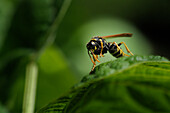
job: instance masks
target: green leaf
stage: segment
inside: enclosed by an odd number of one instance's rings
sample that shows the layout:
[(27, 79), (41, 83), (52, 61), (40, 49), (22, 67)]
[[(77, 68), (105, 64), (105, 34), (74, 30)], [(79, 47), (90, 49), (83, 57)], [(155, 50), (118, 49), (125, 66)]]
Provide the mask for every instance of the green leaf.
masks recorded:
[[(29, 61), (34, 59), (33, 57), (38, 54), (40, 48), (47, 42), (47, 37), (45, 37), (46, 33), (51, 30), (51, 26), (55, 26), (53, 24), (58, 16), (64, 1), (62, 0), (40, 0), (42, 1), (34, 0), (25, 1), (21, 0), (1, 0), (0, 9), (0, 65), (0, 77), (1, 75), (0, 84), (0, 89), (4, 92), (0, 94), (0, 99), (2, 103), (7, 105), (9, 110), (15, 113), (21, 112), (22, 108), (24, 83), (25, 68)], [(62, 20), (61, 16), (59, 20)], [(52, 33), (56, 34), (56, 31)], [(42, 54), (45, 51), (41, 51)], [(60, 61), (60, 59), (57, 60)]]
[(5, 108), (7, 107), (4, 107), (0, 102), (0, 113), (9, 113), (9, 111)]
[(71, 86), (72, 86), (77, 82), (76, 77), (72, 71), (69, 68), (67, 61), (64, 56), (62, 52), (59, 48), (55, 47), (52, 46), (52, 47), (47, 48), (41, 56), (38, 63), (39, 65), (39, 75), (37, 87), (37, 91), (36, 106), (36, 110), (40, 109), (43, 106), (51, 100), (55, 100), (54, 99), (59, 97), (65, 92), (69, 90)]
[(170, 84), (169, 86), (170, 78), (170, 62), (166, 58), (158, 56), (133, 56), (131, 57), (126, 57), (118, 58), (117, 60), (108, 62), (100, 65), (96, 67), (94, 73), (86, 76), (82, 79), (81, 83), (72, 88), (72, 90), (67, 94), (53, 102), (52, 102), (40, 110), (38, 113), (44, 113), (48, 112), (53, 113), (95, 113), (93, 112), (102, 113), (110, 113), (114, 112), (119, 113), (133, 113), (131, 112), (140, 113), (145, 113), (166, 112), (170, 112)]
[(11, 23), (9, 22), (12, 20), (12, 16), (13, 16), (15, 9), (15, 5), (17, 4), (16, 0), (15, 2), (12, 0), (1, 0), (0, 3), (1, 1), (0, 8), (0, 38), (1, 36), (0, 41), (0, 52), (1, 50), (1, 46), (2, 48), (5, 37), (7, 34), (7, 32)]

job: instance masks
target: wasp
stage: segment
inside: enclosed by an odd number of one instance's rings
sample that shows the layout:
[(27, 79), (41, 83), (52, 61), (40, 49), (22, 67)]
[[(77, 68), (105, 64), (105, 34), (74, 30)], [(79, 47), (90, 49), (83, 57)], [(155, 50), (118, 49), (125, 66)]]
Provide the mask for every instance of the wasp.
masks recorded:
[[(123, 37), (130, 37), (133, 35), (130, 33), (122, 33), (120, 34), (111, 35), (105, 36), (98, 36), (92, 37), (90, 41), (87, 43), (86, 47), (88, 51), (88, 54), (93, 64), (93, 66), (90, 73), (93, 71), (96, 65), (95, 61), (100, 62), (98, 59), (98, 54), (100, 57), (104, 57), (104, 54), (108, 52), (109, 50), (109, 53), (113, 55), (113, 56), (117, 58), (125, 56), (131, 56), (127, 54), (123, 52), (123, 51), (120, 47), (123, 43), (128, 53), (130, 53), (133, 57), (133, 54), (129, 49), (125, 43), (126, 42), (121, 42), (117, 44), (116, 42), (108, 42), (104, 39), (108, 38)], [(93, 57), (93, 59), (91, 58)], [(91, 56), (92, 54), (92, 57)]]

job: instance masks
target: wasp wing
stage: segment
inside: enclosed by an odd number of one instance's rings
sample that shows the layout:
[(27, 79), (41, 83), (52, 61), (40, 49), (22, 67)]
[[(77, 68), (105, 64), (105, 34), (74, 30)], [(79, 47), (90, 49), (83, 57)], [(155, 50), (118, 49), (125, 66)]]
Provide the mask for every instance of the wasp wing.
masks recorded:
[(110, 38), (123, 37), (131, 37), (132, 35), (132, 33), (123, 33), (119, 34), (111, 35), (105, 36), (101, 36), (101, 38)]

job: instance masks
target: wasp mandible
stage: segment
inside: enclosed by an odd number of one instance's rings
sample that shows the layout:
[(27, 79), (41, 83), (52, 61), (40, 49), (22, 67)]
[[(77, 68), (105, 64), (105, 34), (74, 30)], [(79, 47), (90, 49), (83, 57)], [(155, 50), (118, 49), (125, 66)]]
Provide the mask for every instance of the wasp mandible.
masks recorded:
[[(108, 42), (104, 39), (108, 38), (123, 37), (130, 37), (133, 35), (130, 33), (121, 33), (123, 34), (119, 34), (104, 36), (99, 36), (91, 37), (93, 38), (89, 41), (91, 42), (88, 42), (86, 46), (88, 51), (88, 54), (93, 64), (93, 65), (92, 69), (90, 73), (93, 71), (96, 65), (95, 61), (96, 63), (96, 61), (99, 62), (101, 62), (98, 59), (98, 54), (100, 57), (104, 57), (103, 53), (104, 54), (108, 52), (107, 51), (115, 57), (118, 58), (124, 56), (131, 56), (127, 54), (123, 52), (123, 51), (120, 47), (123, 43), (128, 53), (130, 53), (133, 57), (133, 53), (128, 49), (127, 45), (123, 42), (118, 43), (118, 44), (115, 42)], [(91, 54), (93, 56), (93, 60), (91, 56)]]

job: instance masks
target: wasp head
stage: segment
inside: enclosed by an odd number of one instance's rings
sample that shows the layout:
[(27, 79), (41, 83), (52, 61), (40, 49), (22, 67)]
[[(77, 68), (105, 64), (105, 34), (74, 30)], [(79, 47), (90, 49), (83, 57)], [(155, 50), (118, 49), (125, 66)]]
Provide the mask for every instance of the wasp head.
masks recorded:
[(89, 51), (95, 51), (96, 49), (96, 44), (97, 46), (96, 42), (92, 41), (88, 42), (90, 43), (87, 43), (86, 47), (88, 50)]

